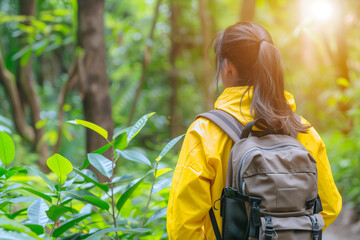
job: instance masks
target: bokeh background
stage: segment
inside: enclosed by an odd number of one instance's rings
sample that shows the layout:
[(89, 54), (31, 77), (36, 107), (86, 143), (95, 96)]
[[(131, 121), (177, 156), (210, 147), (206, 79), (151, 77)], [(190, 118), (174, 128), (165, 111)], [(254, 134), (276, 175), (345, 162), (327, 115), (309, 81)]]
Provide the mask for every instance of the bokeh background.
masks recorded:
[[(131, 147), (153, 160), (168, 140), (184, 133), (197, 114), (211, 109), (217, 96), (223, 91), (213, 83), (214, 65), (212, 42), (217, 32), (238, 21), (254, 21), (263, 25), (272, 35), (275, 44), (281, 52), (286, 76), (286, 89), (295, 96), (298, 113), (305, 117), (319, 132), (326, 144), (328, 155), (337, 185), (343, 197), (346, 214), (344, 222), (356, 232), (360, 209), (360, 124), (360, 1), (356, 0), (169, 0), (78, 0), (0, 0), (0, 131), (9, 131), (16, 144), (16, 165), (32, 165), (47, 173), (46, 158), (58, 151), (70, 160), (74, 166), (81, 166), (86, 153), (93, 151), (107, 143), (94, 133), (67, 123), (70, 119), (82, 119), (93, 122), (105, 128), (111, 135), (128, 127), (144, 114), (155, 112)], [(174, 169), (180, 144), (160, 163), (165, 167)], [(117, 169), (119, 174), (137, 170), (136, 164), (124, 160)]]

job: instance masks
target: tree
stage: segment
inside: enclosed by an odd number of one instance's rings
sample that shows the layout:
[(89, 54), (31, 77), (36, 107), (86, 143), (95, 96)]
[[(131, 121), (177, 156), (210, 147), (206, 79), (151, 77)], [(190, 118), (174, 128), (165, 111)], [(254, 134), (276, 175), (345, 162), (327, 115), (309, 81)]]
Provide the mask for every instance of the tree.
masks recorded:
[[(104, 34), (104, 0), (78, 0), (78, 44), (84, 51), (84, 56), (83, 61), (80, 62), (79, 71), (80, 81), (83, 86), (83, 101), (83, 108), (85, 120), (92, 122), (101, 126), (109, 132), (109, 136), (112, 136), (114, 125), (112, 117), (111, 101), (109, 94), (109, 82), (106, 73), (105, 53)], [(91, 152), (106, 144), (106, 141), (91, 130), (86, 130), (87, 142), (86, 144), (87, 152)], [(108, 150), (105, 154), (108, 158), (112, 159), (112, 152)], [(85, 69), (82, 74), (81, 69)]]
[(150, 63), (151, 55), (151, 51), (154, 35), (155, 28), (159, 13), (159, 9), (161, 2), (161, 0), (157, 0), (157, 3), (156, 3), (154, 15), (150, 31), (149, 37), (146, 43), (146, 48), (144, 54), (144, 56), (142, 62), (142, 70), (139, 84), (136, 90), (133, 103), (132, 104), (128, 121), (128, 125), (131, 125), (132, 122), (135, 115), (135, 114), (137, 103), (140, 97), (141, 92), (144, 86), (146, 77), (146, 69), (149, 63)]
[(170, 38), (171, 43), (170, 56), (170, 61), (171, 69), (169, 75), (169, 82), (171, 87), (170, 102), (169, 106), (170, 110), (170, 134), (171, 138), (178, 136), (182, 128), (181, 125), (181, 121), (180, 117), (177, 112), (178, 104), (177, 96), (178, 90), (179, 81), (178, 70), (176, 66), (176, 61), (180, 54), (181, 50), (180, 35), (179, 30), (178, 19), (181, 13), (181, 10), (176, 0), (170, 0), (170, 13), (171, 11), (170, 20), (171, 29)]
[[(21, 101), (22, 104), (27, 104), (30, 110), (31, 124), (35, 134), (34, 145), (41, 157), (41, 159), (37, 164), (43, 169), (47, 169), (44, 159), (46, 159), (48, 154), (47, 146), (44, 142), (40, 141), (44, 134), (43, 128), (36, 128), (35, 125), (40, 119), (40, 113), (41, 109), (40, 102), (38, 95), (35, 89), (35, 85), (34, 76), (32, 69), (31, 62), (31, 58), (23, 65), (19, 62), (18, 78), (19, 80), (18, 84)], [(20, 0), (20, 15), (31, 17), (35, 17), (36, 0)], [(28, 44), (26, 41), (27, 37), (20, 38), (22, 48)], [(21, 24), (29, 25), (32, 23), (28, 20)]]
[[(29, 50), (30, 55), (27, 61), (19, 61), (18, 66), (18, 71), (15, 78), (6, 68), (1, 52), (0, 53), (0, 83), (2, 83), (10, 100), (14, 124), (17, 131), (32, 147), (36, 152), (40, 154), (40, 158), (37, 162), (40, 169), (45, 172), (48, 172), (49, 170), (44, 161), (47, 157), (47, 147), (42, 140), (43, 134), (43, 130), (40, 128), (36, 128), (36, 124), (40, 119), (40, 114), (41, 108), (39, 99), (35, 87), (34, 75), (31, 66), (31, 51)], [(26, 17), (25, 21), (18, 23), (27, 26), (31, 26), (30, 18), (35, 16), (36, 0), (19, 0), (19, 14)], [(24, 34), (20, 37), (20, 46), (24, 49), (27, 45), (28, 36)], [(29, 109), (30, 117), (30, 123), (26, 122), (27, 116), (27, 108)]]
[(256, 4), (256, 0), (243, 0), (241, 7), (240, 18), (241, 21), (251, 21), (254, 19), (255, 13)]
[(207, 0), (198, 0), (199, 10), (199, 17), (201, 22), (202, 36), (202, 62), (203, 66), (202, 71), (202, 88), (204, 93), (205, 103), (205, 107), (204, 105), (206, 111), (212, 109), (213, 105), (213, 95), (210, 90), (210, 86), (212, 81), (212, 74), (208, 51), (210, 46), (211, 40), (211, 23), (212, 23), (207, 4)]

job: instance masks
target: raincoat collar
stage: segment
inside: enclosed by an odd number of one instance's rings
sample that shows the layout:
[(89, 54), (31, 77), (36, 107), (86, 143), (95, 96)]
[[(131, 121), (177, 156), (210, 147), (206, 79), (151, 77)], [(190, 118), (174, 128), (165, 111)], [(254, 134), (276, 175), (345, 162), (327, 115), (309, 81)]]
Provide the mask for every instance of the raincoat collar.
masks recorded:
[[(225, 111), (229, 113), (238, 119), (241, 123), (245, 124), (248, 122), (254, 120), (250, 113), (250, 109), (252, 97), (252, 86), (249, 91), (245, 95), (244, 93), (249, 86), (238, 86), (236, 87), (232, 87), (226, 88), (223, 92), (218, 98), (215, 103), (215, 109), (219, 109)], [(285, 96), (292, 110), (295, 112), (296, 108), (295, 101), (293, 95), (286, 91), (284, 92)], [(241, 111), (239, 110), (241, 106)], [(240, 103), (241, 100), (241, 105)]]

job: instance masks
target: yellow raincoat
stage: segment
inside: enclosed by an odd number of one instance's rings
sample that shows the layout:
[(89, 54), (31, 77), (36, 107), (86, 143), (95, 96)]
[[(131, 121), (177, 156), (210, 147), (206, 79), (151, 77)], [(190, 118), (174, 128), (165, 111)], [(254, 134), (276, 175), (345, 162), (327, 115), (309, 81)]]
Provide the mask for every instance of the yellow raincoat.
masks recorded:
[[(231, 139), (219, 128), (212, 122), (204, 118), (199, 118), (190, 126), (185, 137), (173, 178), (172, 182), (167, 214), (167, 229), (170, 240), (181, 239), (191, 240), (204, 239), (215, 239), (208, 211), (216, 200), (220, 198), (222, 190), (225, 185), (228, 159), (233, 143)], [(307, 134), (299, 133), (297, 139), (301, 142), (317, 161), (318, 175), (318, 192), (322, 202), (323, 210), (321, 213), (325, 221), (325, 227), (328, 226), (335, 220), (341, 209), (342, 203), (342, 199), (334, 182), (324, 143), (314, 128), (310, 128)], [(248, 122), (253, 120), (250, 113), (250, 108), (252, 93), (244, 95), (241, 106), (242, 110), (242, 116), (240, 113), (240, 99), (247, 87), (227, 87), (215, 103), (215, 109), (220, 109), (229, 113), (235, 117), (244, 125)], [(294, 98), (289, 92), (284, 93), (293, 111), (296, 109)], [(219, 210), (214, 210), (217, 222), (221, 231), (221, 219)], [(309, 123), (303, 118), (302, 119), (303, 124)]]

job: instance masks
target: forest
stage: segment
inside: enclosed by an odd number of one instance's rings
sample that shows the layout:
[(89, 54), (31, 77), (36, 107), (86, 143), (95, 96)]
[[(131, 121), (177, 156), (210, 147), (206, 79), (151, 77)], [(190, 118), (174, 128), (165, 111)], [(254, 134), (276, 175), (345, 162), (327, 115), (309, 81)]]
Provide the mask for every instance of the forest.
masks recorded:
[(282, 54), (287, 90), (294, 95), (297, 105), (296, 112), (308, 120), (317, 130), (325, 143), (334, 179), (343, 199), (343, 209), (350, 209), (353, 214), (352, 221), (359, 221), (360, 213), (360, 123), (360, 1), (356, 0), (163, 0), (0, 0), (0, 239), (168, 239), (166, 228), (166, 214), (172, 177), (184, 135), (197, 114), (211, 110), (224, 87), (213, 82), (215, 73), (213, 41), (218, 32), (239, 21), (253, 21), (262, 25), (271, 33), (275, 44)]

